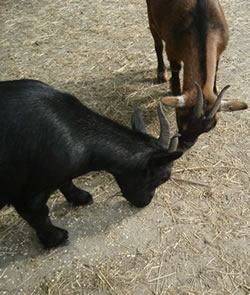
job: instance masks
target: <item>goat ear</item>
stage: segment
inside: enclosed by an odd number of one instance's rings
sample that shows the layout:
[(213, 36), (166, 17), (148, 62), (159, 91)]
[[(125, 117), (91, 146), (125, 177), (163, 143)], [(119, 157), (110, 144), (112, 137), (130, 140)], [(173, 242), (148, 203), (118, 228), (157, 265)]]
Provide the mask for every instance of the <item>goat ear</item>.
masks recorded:
[(248, 105), (247, 104), (243, 102), (233, 101), (222, 101), (221, 104), (220, 111), (227, 112), (232, 111), (236, 111), (243, 110), (248, 108)]
[(166, 105), (174, 108), (190, 106), (188, 104), (188, 98), (186, 94), (182, 94), (184, 95), (176, 96), (166, 96), (162, 98), (162, 103)]
[(166, 151), (158, 151), (153, 153), (150, 159), (150, 163), (155, 167), (163, 166), (168, 165), (168, 164), (173, 162), (173, 161), (178, 159), (179, 158), (183, 155), (183, 152), (179, 151), (171, 152), (170, 153)]
[(144, 123), (142, 116), (142, 111), (141, 109), (137, 109), (133, 114), (131, 119), (132, 129), (142, 133), (146, 133), (146, 131)]

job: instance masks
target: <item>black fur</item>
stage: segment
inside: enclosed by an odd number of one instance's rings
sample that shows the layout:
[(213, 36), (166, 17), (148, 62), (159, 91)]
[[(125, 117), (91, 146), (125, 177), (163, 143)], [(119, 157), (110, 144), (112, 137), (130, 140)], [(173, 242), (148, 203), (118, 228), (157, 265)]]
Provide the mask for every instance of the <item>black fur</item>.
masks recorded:
[(33, 80), (12, 81), (0, 82), (0, 183), (1, 187), (0, 208), (7, 204), (13, 205), (19, 214), (35, 229), (40, 240), (46, 247), (54, 247), (65, 242), (68, 236), (67, 231), (52, 225), (48, 215), (49, 211), (46, 203), (51, 193), (56, 189), (60, 189), (68, 201), (76, 205), (84, 205), (92, 202), (92, 196), (87, 192), (79, 189), (73, 185), (72, 179), (93, 170), (105, 170), (113, 174), (117, 181), (125, 198), (137, 207), (147, 206), (152, 200), (156, 187), (169, 179), (173, 161), (181, 156), (181, 152), (168, 153), (161, 145), (157, 139), (144, 133), (145, 129), (142, 120), (134, 120), (133, 124), (134, 130), (125, 127), (92, 111), (83, 105), (72, 95), (58, 91), (46, 84)]

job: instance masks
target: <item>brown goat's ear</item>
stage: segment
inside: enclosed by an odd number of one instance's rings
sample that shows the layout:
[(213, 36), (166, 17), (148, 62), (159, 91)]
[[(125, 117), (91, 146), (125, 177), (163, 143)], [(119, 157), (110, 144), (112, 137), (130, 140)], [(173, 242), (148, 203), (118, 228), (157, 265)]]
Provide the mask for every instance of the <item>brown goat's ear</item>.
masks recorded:
[(233, 101), (222, 101), (221, 104), (220, 111), (226, 112), (235, 111), (243, 110), (248, 108), (248, 105), (247, 104), (243, 102)]
[(184, 93), (183, 95), (177, 96), (166, 96), (162, 98), (162, 103), (166, 105), (174, 108), (185, 107), (189, 106), (188, 103), (189, 100), (188, 100), (186, 95)]

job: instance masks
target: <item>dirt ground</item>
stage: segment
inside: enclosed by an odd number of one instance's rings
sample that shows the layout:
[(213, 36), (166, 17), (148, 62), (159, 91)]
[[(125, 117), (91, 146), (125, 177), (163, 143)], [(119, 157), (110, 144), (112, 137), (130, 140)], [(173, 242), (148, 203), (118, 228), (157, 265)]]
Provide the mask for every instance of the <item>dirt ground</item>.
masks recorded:
[[(142, 210), (134, 208), (123, 199), (112, 176), (105, 173), (91, 173), (75, 180), (78, 185), (93, 194), (94, 204), (86, 207), (74, 208), (69, 205), (58, 191), (48, 200), (53, 223), (69, 230), (69, 244), (46, 252), (40, 245), (34, 232), (15, 212), (13, 208), (6, 207), (0, 211), (0, 294), (38, 294), (69, 295), (73, 294), (96, 295), (114, 294), (118, 295), (209, 294), (230, 294), (243, 295), (250, 294), (250, 216), (249, 203), (250, 135), (249, 110), (239, 112), (222, 114), (216, 128), (208, 134), (202, 135), (194, 148), (175, 163), (171, 180), (159, 188), (151, 204)], [(169, 85), (156, 85), (156, 58), (152, 39), (148, 26), (145, 1), (127, 0), (122, 1), (114, 0), (54, 0), (0, 0), (0, 80), (27, 78), (38, 79), (60, 89), (73, 93), (84, 103), (94, 110), (128, 126), (132, 112), (139, 106), (143, 109), (146, 126), (149, 133), (157, 136), (160, 130), (155, 109), (161, 97), (169, 93)], [(249, 0), (221, 0), (230, 28), (230, 42), (221, 60), (217, 83), (219, 90), (227, 84), (232, 84), (226, 95), (226, 99), (236, 99), (250, 103), (249, 40)], [(172, 132), (176, 130), (174, 110), (166, 109)]]

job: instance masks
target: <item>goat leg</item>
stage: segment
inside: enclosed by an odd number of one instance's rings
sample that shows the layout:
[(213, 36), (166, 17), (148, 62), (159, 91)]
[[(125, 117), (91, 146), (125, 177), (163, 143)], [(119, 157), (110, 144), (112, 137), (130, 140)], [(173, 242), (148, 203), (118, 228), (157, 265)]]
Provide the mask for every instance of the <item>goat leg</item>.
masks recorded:
[(181, 64), (175, 61), (170, 61), (170, 65), (172, 76), (170, 80), (172, 93), (175, 96), (177, 96), (181, 94), (180, 84), (179, 73), (181, 69)]
[(42, 243), (46, 248), (56, 247), (66, 242), (68, 238), (68, 232), (65, 230), (55, 226), (51, 222), (49, 215), (49, 210), (47, 206), (46, 207), (46, 202), (48, 198), (45, 194), (41, 194), (34, 197), (27, 202), (13, 204), (16, 210), (20, 215), (22, 217), (35, 229), (38, 237)]
[(69, 202), (76, 206), (83, 205), (91, 204), (93, 203), (93, 199), (91, 195), (91, 194), (86, 191), (80, 189), (75, 186), (72, 181), (69, 182), (63, 185), (59, 188), (60, 190), (64, 195), (68, 202)]

